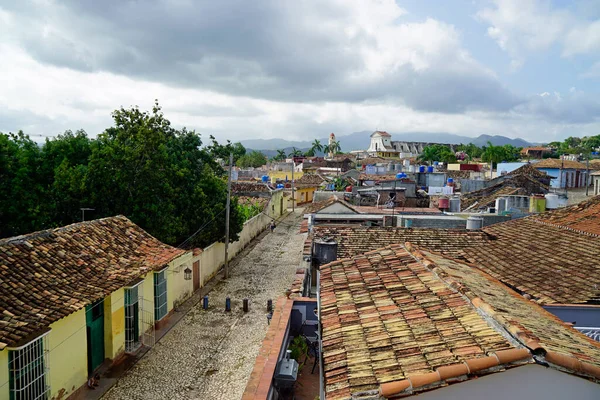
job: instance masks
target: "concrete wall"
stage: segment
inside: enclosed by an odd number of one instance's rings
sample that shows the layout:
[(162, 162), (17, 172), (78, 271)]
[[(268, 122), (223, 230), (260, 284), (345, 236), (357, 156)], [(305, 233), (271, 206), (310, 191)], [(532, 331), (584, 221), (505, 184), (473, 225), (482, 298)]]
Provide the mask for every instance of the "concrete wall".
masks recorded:
[(192, 252), (190, 251), (170, 262), (166, 275), (167, 283), (167, 296), (168, 310), (169, 312), (175, 307), (180, 304), (192, 295), (193, 291), (193, 280), (184, 280), (184, 270), (187, 268), (192, 269), (193, 257)]
[(50, 325), (51, 330), (48, 336), (49, 351), (48, 356), (48, 362), (50, 382), (51, 397), (60, 396), (65, 398), (76, 390), (87, 381), (87, 348), (86, 319), (85, 308), (84, 308)]
[(427, 228), (450, 229), (466, 229), (466, 219), (457, 217), (429, 216), (403, 215), (397, 226), (404, 227), (404, 221), (408, 220), (412, 221), (411, 228)]
[(466, 193), (476, 191), (488, 187), (489, 183), (489, 181), (483, 180), (461, 179), (459, 180), (461, 193)]
[[(280, 209), (280, 202), (283, 197), (283, 190), (273, 191), (271, 199), (264, 212), (252, 218), (244, 223), (243, 230), (240, 232), (238, 241), (229, 244), (228, 251), (228, 257), (231, 259), (247, 246), (249, 242), (265, 229), (267, 228), (273, 219), (277, 219), (282, 215), (281, 211), (286, 212), (285, 201), (283, 205), (283, 210)], [(202, 253), (192, 258), (190, 262), (199, 261), (200, 267), (200, 285), (203, 286), (215, 275), (224, 264), (224, 250), (225, 244), (221, 242), (216, 242), (203, 249)]]

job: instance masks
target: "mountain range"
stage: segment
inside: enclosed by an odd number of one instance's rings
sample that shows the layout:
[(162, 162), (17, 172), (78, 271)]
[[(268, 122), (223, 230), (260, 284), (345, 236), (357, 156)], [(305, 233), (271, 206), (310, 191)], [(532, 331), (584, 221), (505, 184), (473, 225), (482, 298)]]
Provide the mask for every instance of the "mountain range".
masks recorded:
[[(447, 133), (425, 132), (406, 132), (399, 134), (391, 133), (393, 141), (408, 141), (437, 143), (460, 144), (465, 144), (472, 143), (480, 147), (487, 145), (488, 141), (495, 145), (503, 145), (510, 144), (517, 147), (526, 147), (532, 144), (522, 139), (513, 139), (503, 136), (496, 135), (492, 136), (483, 134), (475, 138)], [(272, 156), (276, 154), (276, 150), (283, 149), (288, 152), (294, 147), (303, 151), (309, 149), (312, 145), (312, 141), (291, 141), (278, 138), (273, 139), (256, 139), (242, 140), (241, 142), (247, 149), (260, 150), (268, 156)], [(369, 147), (371, 130), (351, 133), (347, 135), (340, 135), (336, 136), (343, 151), (361, 150), (365, 150)], [(328, 144), (328, 137), (319, 139), (322, 144)]]

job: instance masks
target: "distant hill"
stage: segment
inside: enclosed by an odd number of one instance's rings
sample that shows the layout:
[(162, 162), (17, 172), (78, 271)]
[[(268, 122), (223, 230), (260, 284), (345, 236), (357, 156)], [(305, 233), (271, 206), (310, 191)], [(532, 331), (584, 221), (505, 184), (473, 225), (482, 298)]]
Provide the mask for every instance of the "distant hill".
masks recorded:
[[(392, 140), (399, 141), (431, 142), (435, 143), (462, 144), (472, 143), (478, 146), (485, 146), (489, 140), (494, 145), (500, 145), (511, 144), (517, 147), (526, 147), (532, 145), (521, 139), (513, 139), (506, 137), (497, 135), (493, 136), (487, 135), (481, 135), (475, 138), (446, 133), (424, 132), (406, 132), (401, 134), (392, 133)], [(285, 149), (287, 154), (291, 151), (292, 147), (305, 151), (311, 147), (312, 141), (290, 141), (278, 138), (276, 139), (252, 139), (240, 141), (246, 148), (259, 150), (269, 157), (271, 157), (277, 154), (276, 150), (281, 149)], [(371, 130), (351, 133), (347, 135), (335, 135), (343, 151), (363, 150), (369, 147)], [(328, 137), (319, 139), (322, 144), (328, 144)]]

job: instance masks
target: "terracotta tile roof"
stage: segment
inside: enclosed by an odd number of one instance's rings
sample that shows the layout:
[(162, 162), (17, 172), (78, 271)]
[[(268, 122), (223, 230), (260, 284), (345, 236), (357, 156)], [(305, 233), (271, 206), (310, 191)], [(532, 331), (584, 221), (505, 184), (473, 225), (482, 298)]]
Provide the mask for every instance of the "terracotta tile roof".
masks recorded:
[(357, 161), (361, 164), (364, 165), (383, 163), (387, 163), (390, 161), (380, 157), (368, 157)]
[(295, 187), (317, 187), (321, 185), (325, 180), (323, 177), (317, 174), (304, 174), (303, 176), (295, 181)]
[(535, 178), (540, 178), (545, 179), (549, 178), (548, 174), (533, 167), (533, 165), (529, 163), (527, 163), (509, 173), (508, 175), (526, 175)]
[(566, 227), (580, 231), (600, 236), (600, 195), (589, 200), (567, 207), (535, 216), (532, 218), (539, 221), (558, 226)]
[(541, 347), (547, 351), (552, 351), (565, 354), (600, 367), (600, 343), (595, 341), (566, 324), (558, 318), (535, 303), (526, 299), (491, 276), (468, 265), (437, 254), (423, 252), (422, 256), (441, 268), (442, 272), (434, 270), (446, 280), (451, 279), (460, 283), (464, 287), (463, 293), (472, 300), (477, 298), (491, 307), (484, 307), (485, 311), (504, 326), (516, 338), (522, 343), (533, 349)]
[(554, 169), (558, 168), (558, 169), (562, 168), (571, 169), (586, 169), (586, 165), (577, 161), (566, 160), (554, 159), (546, 159), (532, 165), (536, 168), (549, 168)]
[(232, 193), (237, 194), (245, 194), (255, 192), (264, 192), (268, 193), (272, 190), (265, 184), (261, 182), (241, 182), (237, 181), (231, 183), (231, 187)]
[(316, 213), (319, 211), (336, 203), (340, 203), (348, 208), (353, 211), (358, 212), (354, 207), (354, 206), (344, 200), (339, 198), (336, 196), (332, 196), (326, 200), (309, 204), (303, 211), (304, 214), (309, 214)]
[(349, 259), (343, 259), (321, 267), (321, 316), (326, 399), (344, 399), (378, 391), (383, 398), (411, 395), (479, 375), (503, 371), (508, 368), (538, 361), (568, 372), (598, 380), (600, 376), (600, 345), (571, 328), (535, 304), (526, 300), (483, 273), (464, 264), (436, 255), (415, 251), (409, 243), (408, 247), (393, 245)]
[(473, 208), (482, 208), (492, 206), (497, 197), (508, 195), (521, 195), (544, 194), (548, 192), (548, 186), (540, 181), (544, 177), (536, 178), (523, 173), (513, 175), (492, 186), (482, 189), (464, 194), (461, 198), (461, 206), (462, 210)]
[(34, 337), (54, 322), (72, 313), (126, 285), (150, 270), (160, 269), (186, 251), (165, 245), (123, 216), (118, 216), (75, 224), (60, 228), (0, 240), (0, 318), (0, 347), (17, 345)]
[(346, 258), (397, 243), (411, 242), (445, 254), (455, 254), (466, 247), (475, 246), (485, 246), (492, 238), (486, 233), (474, 230), (419, 228), (408, 229), (401, 228), (370, 227), (341, 225), (337, 226), (327, 225), (318, 225), (313, 227), (313, 238), (320, 238), (329, 237), (336, 240), (338, 244), (337, 251), (338, 258)]
[(433, 372), (439, 367), (456, 364), (502, 350), (515, 349), (513, 345), (483, 319), (469, 301), (459, 293), (453, 290), (401, 246), (394, 245), (387, 248), (363, 254), (350, 259), (342, 259), (320, 268), (320, 288), (322, 335), (326, 399), (346, 399), (355, 393), (378, 389), (380, 385)]
[(482, 231), (496, 238), (481, 246), (466, 247), (456, 253), (460, 259), (464, 259), (476, 265), (499, 280), (522, 293), (530, 294), (539, 302), (545, 304), (559, 303), (570, 304), (600, 301), (600, 265), (597, 258), (600, 253), (600, 238), (566, 228), (548, 224), (534, 217), (528, 217), (484, 227)]

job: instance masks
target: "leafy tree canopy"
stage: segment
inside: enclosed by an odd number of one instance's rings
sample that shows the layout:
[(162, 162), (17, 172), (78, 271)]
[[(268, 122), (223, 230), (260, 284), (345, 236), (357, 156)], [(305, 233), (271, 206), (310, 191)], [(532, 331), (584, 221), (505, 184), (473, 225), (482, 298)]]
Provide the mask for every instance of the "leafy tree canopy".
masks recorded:
[(236, 165), (241, 168), (245, 168), (252, 167), (256, 168), (264, 165), (267, 163), (267, 159), (265, 155), (258, 151), (252, 151), (252, 152), (244, 155), (240, 157), (237, 161)]
[[(240, 154), (246, 150), (240, 145), (220, 145), (211, 136), (212, 144), (203, 149), (200, 136), (192, 131), (174, 129), (157, 102), (149, 113), (136, 107), (116, 109), (112, 115), (115, 124), (100, 134), (96, 140), (90, 140), (84, 131), (67, 132), (39, 146), (23, 133), (0, 134), (0, 237), (13, 236), (81, 221), (81, 207), (93, 208), (86, 217), (92, 219), (123, 214), (162, 241), (172, 245), (180, 244), (192, 236), (186, 243), (188, 247), (206, 245), (224, 238), (225, 226), (226, 183), (223, 169), (215, 161), (216, 153), (231, 150)], [(235, 198), (232, 198), (230, 231), (232, 241), (237, 240), (244, 220)], [(202, 230), (195, 234), (202, 225)]]

